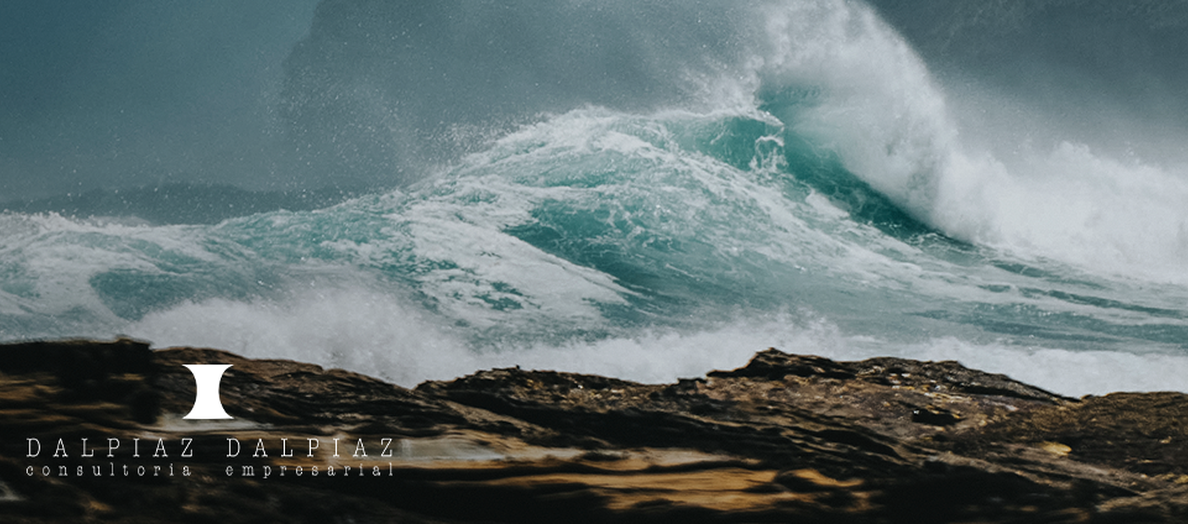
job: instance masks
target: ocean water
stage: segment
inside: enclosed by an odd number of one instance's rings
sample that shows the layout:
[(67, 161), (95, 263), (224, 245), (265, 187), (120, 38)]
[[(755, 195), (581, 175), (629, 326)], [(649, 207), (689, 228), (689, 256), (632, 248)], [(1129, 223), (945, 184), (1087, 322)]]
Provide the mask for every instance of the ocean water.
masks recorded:
[[(408, 386), (500, 365), (588, 372), (646, 381), (667, 381), (740, 365), (766, 347), (843, 359), (888, 355), (931, 360), (953, 359), (1072, 396), (1120, 390), (1187, 390), (1188, 347), (1188, 169), (1155, 145), (1125, 155), (1099, 134), (1091, 137), (1001, 92), (948, 82), (879, 11), (863, 2), (792, 0), (780, 2), (612, 3), (539, 8), (511, 3), (498, 20), (550, 25), (548, 35), (522, 39), (527, 56), (485, 50), (504, 59), (463, 76), (467, 48), (407, 33), (419, 61), (400, 62), (400, 89), (351, 90), (384, 115), (327, 114), (328, 101), (299, 95), (312, 84), (341, 95), (342, 87), (302, 77), (310, 50), (342, 36), (331, 31), (361, 3), (322, 2), (309, 35), (289, 57), (288, 116), (299, 140), (329, 140), (360, 119), (386, 123), (366, 130), (369, 171), (391, 170), (391, 179), (333, 199), (279, 200), (261, 207), (232, 186), (172, 186), (168, 194), (181, 207), (212, 210), (208, 219), (162, 219), (162, 197), (142, 188), (106, 207), (67, 209), (61, 200), (14, 199), (0, 216), (0, 339), (132, 335), (155, 344), (220, 347), (254, 357), (291, 358), (365, 372)], [(326, 180), (368, 158), (337, 146), (304, 169), (324, 170)], [(466, 19), (443, 7), (399, 15), (414, 20), (488, 21), (485, 6)], [(566, 46), (620, 41), (631, 35), (611, 56), (581, 57)], [(421, 104), (405, 113), (383, 105), (402, 96)], [(485, 25), (474, 33), (510, 39), (513, 30)], [(437, 63), (452, 75), (446, 80), (424, 77)], [(575, 27), (603, 34), (593, 40), (574, 37)], [(1161, 127), (1158, 135), (1174, 145), (1176, 131)], [(598, 72), (583, 86), (568, 79)]]

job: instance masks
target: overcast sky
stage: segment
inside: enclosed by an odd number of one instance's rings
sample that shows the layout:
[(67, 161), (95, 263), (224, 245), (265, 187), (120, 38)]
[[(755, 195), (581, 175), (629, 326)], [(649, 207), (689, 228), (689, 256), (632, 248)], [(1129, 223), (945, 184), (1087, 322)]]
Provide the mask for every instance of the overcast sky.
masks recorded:
[(100, 187), (117, 187), (179, 181), (231, 182), (246, 177), (267, 180), (258, 173), (278, 169), (279, 130), (272, 112), (283, 77), (282, 62), (296, 42), (306, 36), (317, 0), (103, 0), (6, 0), (0, 3), (0, 201)]

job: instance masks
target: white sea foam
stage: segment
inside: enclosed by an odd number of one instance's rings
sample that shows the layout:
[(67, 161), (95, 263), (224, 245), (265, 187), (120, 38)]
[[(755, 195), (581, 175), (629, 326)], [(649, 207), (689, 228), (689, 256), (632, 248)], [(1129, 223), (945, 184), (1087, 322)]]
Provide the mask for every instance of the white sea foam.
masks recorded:
[(423, 380), (451, 378), (481, 368), (481, 361), (475, 353), (466, 350), (463, 339), (417, 308), (395, 297), (362, 289), (325, 288), (296, 293), (287, 300), (236, 301), (221, 299), (185, 304), (151, 314), (125, 328), (128, 334), (152, 341), (155, 347), (184, 346), (226, 349), (253, 358), (284, 358), (358, 371), (409, 386)]
[(858, 360), (882, 356), (894, 356), (928, 361), (955, 360), (968, 367), (988, 372), (1005, 374), (1014, 379), (1061, 394), (1075, 396), (1123, 391), (1188, 391), (1188, 357), (1155, 352), (1142, 354), (1117, 351), (1082, 351), (997, 344), (976, 344), (949, 337), (911, 344), (888, 343), (863, 336), (846, 336), (829, 322), (797, 320), (784, 316), (776, 319), (740, 320), (721, 328), (689, 333), (645, 333), (638, 336), (556, 347), (538, 347), (482, 359), (485, 363), (520, 364), (527, 368), (564, 370), (613, 376), (646, 382), (672, 382), (679, 378), (698, 377), (713, 369), (732, 369), (744, 365), (755, 352), (771, 346), (789, 353), (812, 354), (840, 360)]
[(878, 350), (867, 347), (856, 354), (872, 356), (880, 352), (924, 360), (956, 360), (969, 367), (985, 371), (1005, 374), (1014, 379), (1058, 393), (1073, 396), (1092, 394), (1104, 394), (1117, 391), (1188, 391), (1188, 383), (1183, 378), (1188, 375), (1188, 356), (1156, 352), (1138, 353), (1118, 351), (1091, 351), (993, 344), (976, 344), (949, 337), (943, 337), (925, 343), (899, 348), (885, 346)]
[(661, 328), (640, 330), (636, 333), (594, 341), (575, 340), (559, 344), (532, 343), (474, 347), (461, 334), (403, 301), (361, 289), (337, 289), (297, 294), (285, 301), (235, 302), (221, 299), (186, 304), (149, 315), (126, 328), (128, 334), (152, 341), (155, 348), (179, 345), (227, 349), (254, 358), (286, 358), (343, 368), (381, 377), (407, 387), (428, 379), (449, 379), (487, 368), (520, 366), (526, 369), (543, 369), (597, 374), (645, 382), (671, 382), (684, 377), (698, 377), (713, 369), (731, 369), (745, 364), (755, 352), (772, 346), (827, 352), (840, 342), (834, 329), (820, 322), (800, 329), (788, 315), (734, 321), (721, 327), (686, 333)]
[(1084, 351), (999, 344), (977, 344), (946, 336), (909, 345), (842, 333), (833, 323), (810, 314), (781, 313), (737, 319), (705, 330), (681, 331), (657, 328), (594, 341), (575, 340), (559, 344), (533, 344), (472, 348), (461, 334), (402, 301), (367, 291), (338, 289), (298, 295), (283, 303), (216, 300), (184, 305), (150, 315), (127, 329), (130, 334), (152, 340), (156, 347), (181, 345), (229, 349), (254, 358), (288, 358), (370, 374), (410, 387), (424, 380), (446, 380), (488, 368), (519, 366), (528, 369), (590, 373), (649, 383), (672, 383), (678, 379), (704, 376), (709, 370), (742, 367), (755, 353), (771, 346), (790, 353), (812, 354), (840, 360), (857, 360), (879, 356), (895, 356), (924, 360), (956, 360), (971, 368), (1000, 374), (1062, 394), (1074, 396), (1122, 391), (1188, 390), (1183, 378), (1188, 375), (1188, 357), (1154, 352)]
[(1134, 161), (1124, 162), (1095, 154), (1086, 146), (1064, 142), (1048, 153), (1028, 153), (1028, 160), (1008, 167), (987, 155), (975, 159), (954, 155), (945, 174), (933, 214), (940, 226), (962, 238), (1007, 249), (1021, 256), (1052, 258), (1100, 273), (1188, 285), (1188, 206), (1188, 178), (1151, 164)]
[[(0, 267), (8, 268), (2, 285), (9, 290), (15, 290), (20, 298), (9, 299), (20, 304), (18, 315), (41, 315), (49, 318), (75, 311), (83, 311), (95, 318), (110, 322), (118, 322), (93, 289), (90, 280), (97, 273), (113, 270), (137, 271), (151, 274), (159, 272), (152, 259), (162, 253), (183, 258), (213, 262), (219, 258), (202, 246), (203, 234), (198, 228), (182, 226), (153, 227), (64, 217), (57, 214), (34, 214), (2, 213), (0, 218)], [(18, 332), (11, 336), (29, 336)]]

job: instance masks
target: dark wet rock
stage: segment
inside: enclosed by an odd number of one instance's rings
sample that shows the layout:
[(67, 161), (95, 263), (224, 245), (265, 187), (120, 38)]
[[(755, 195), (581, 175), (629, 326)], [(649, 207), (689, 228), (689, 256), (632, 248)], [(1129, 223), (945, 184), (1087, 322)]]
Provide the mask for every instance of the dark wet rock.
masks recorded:
[[(1075, 400), (953, 363), (886, 358), (847, 363), (767, 349), (742, 368), (660, 386), (597, 376), (513, 368), (483, 371), (451, 381), (432, 381), (410, 390), (359, 374), (290, 361), (248, 359), (219, 350), (186, 348), (152, 351), (142, 342), (41, 341), (0, 347), (0, 522), (262, 522), (913, 522), (1184, 522), (1188, 512), (1188, 396), (1177, 393), (1124, 393)], [(194, 379), (181, 364), (230, 363), (219, 392), (231, 421), (186, 421), (195, 393)], [(190, 476), (151, 473), (153, 467), (189, 470)], [(122, 443), (109, 458), (108, 438)], [(30, 458), (30, 439), (41, 448)]]

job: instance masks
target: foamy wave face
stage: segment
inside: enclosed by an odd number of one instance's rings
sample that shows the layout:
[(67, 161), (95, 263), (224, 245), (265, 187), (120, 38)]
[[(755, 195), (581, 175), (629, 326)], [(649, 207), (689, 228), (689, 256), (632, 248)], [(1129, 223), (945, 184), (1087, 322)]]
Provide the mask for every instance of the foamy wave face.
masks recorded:
[[(789, 2), (770, 7), (765, 14), (767, 41), (757, 74), (761, 80), (760, 94), (787, 126), (819, 147), (837, 154), (845, 167), (919, 219), (928, 221), (935, 198), (935, 176), (943, 166), (956, 134), (947, 118), (943, 94), (934, 86), (926, 68), (909, 46), (868, 7), (841, 1)], [(798, 100), (779, 100), (790, 91), (802, 93)]]
[[(224, 322), (222, 308), (260, 317), (261, 332), (291, 316), (334, 318), (296, 300), (347, 302), (350, 295), (399, 317), (415, 310), (424, 325), (445, 326), (460, 346), (471, 350), (507, 346), (551, 346), (636, 337), (645, 332), (693, 333), (723, 328), (723, 314), (762, 315), (774, 310), (808, 308), (834, 321), (848, 333), (911, 341), (937, 331), (983, 342), (991, 336), (1028, 337), (1049, 344), (1075, 337), (1084, 349), (1175, 345), (1185, 326), (1177, 292), (1150, 293), (1109, 281), (1078, 281), (1078, 273), (1058, 264), (1029, 262), (942, 241), (936, 246), (863, 224), (797, 179), (784, 154), (781, 123), (755, 110), (704, 115), (674, 111), (645, 116), (588, 108), (556, 116), (506, 136), (430, 180), (406, 190), (358, 198), (327, 209), (305, 212), (279, 211), (229, 220), (213, 226), (161, 227), (91, 224), (48, 216), (14, 216), (0, 298), (0, 319), (15, 336), (110, 335), (129, 324), (159, 343), (187, 343), (161, 325), (207, 340), (183, 321), (156, 319), (165, 312), (187, 311)], [(280, 347), (265, 340), (310, 339), (333, 349), (333, 337), (289, 336), (286, 330), (255, 340), (264, 347)], [(347, 317), (324, 332), (348, 332)], [(37, 293), (40, 284), (57, 293)]]
[(1188, 209), (1182, 204), (1188, 200), (1188, 179), (1158, 167), (1134, 161), (1124, 162), (1095, 154), (1086, 146), (1065, 142), (1046, 154), (1031, 154), (1027, 162), (1014, 164), (1009, 168), (987, 155), (975, 160), (962, 157), (950, 165), (934, 215), (945, 230), (979, 243), (999, 246), (1024, 256), (1049, 258), (1107, 274), (1183, 284), (1188, 283)]
[(753, 92), (761, 105), (783, 121), (788, 130), (828, 154), (837, 155), (843, 166), (913, 217), (946, 234), (972, 243), (991, 245), (1028, 257), (1048, 258), (1092, 271), (1181, 283), (1188, 282), (1188, 210), (1188, 174), (1157, 166), (1158, 159), (1116, 159), (1055, 137), (1056, 147), (1049, 151), (1031, 151), (1022, 138), (1034, 133), (1058, 134), (1061, 130), (1031, 129), (1032, 122), (1021, 120), (989, 141), (995, 151), (1020, 151), (1022, 159), (1004, 164), (982, 143), (966, 142), (959, 130), (982, 126), (976, 114), (959, 119), (946, 106), (947, 93), (934, 82), (927, 67), (900, 36), (865, 6), (838, 1), (772, 3), (761, 8), (763, 36), (748, 49), (753, 59), (746, 63)]

